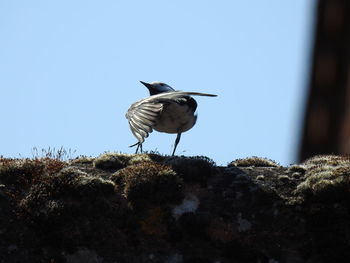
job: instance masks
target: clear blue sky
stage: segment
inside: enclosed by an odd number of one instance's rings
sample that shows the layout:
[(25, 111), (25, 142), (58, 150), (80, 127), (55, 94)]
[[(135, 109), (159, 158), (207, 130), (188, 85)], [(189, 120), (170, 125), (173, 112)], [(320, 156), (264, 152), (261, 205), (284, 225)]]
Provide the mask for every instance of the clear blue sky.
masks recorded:
[[(148, 95), (148, 90), (138, 82), (163, 81), (178, 90), (205, 92), (217, 94), (216, 98), (198, 97), (198, 122), (193, 129), (183, 134), (176, 153), (187, 155), (206, 155), (222, 166), (237, 158), (252, 156), (268, 157), (286, 165), (294, 162), (298, 143), (312, 43), (315, 0), (282, 0), (163, 1), (91, 1), (1, 0), (0, 5), (0, 110), (1, 114), (0, 145), (0, 155), (7, 157), (31, 156), (31, 148), (65, 147), (76, 151), (76, 155), (87, 155), (96, 156), (106, 151), (119, 151), (132, 154), (135, 149), (127, 147), (136, 141), (129, 129), (125, 115), (130, 104)], [(143, 145), (144, 150), (154, 150), (170, 155), (176, 135), (153, 132)]]

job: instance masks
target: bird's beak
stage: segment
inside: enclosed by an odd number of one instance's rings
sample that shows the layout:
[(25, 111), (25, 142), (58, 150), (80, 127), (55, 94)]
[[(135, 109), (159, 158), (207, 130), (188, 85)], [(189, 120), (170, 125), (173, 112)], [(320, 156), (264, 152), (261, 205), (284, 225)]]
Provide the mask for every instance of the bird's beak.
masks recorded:
[(140, 82), (149, 89), (152, 88), (152, 85), (148, 83), (141, 81)]

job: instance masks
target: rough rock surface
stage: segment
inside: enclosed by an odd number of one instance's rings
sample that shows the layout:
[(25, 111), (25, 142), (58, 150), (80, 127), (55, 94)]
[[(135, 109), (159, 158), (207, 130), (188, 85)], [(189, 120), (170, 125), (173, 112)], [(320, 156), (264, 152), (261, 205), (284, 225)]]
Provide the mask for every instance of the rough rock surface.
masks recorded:
[(166, 262), (170, 263), (193, 262), (318, 262), (350, 262), (350, 158), (338, 156), (317, 156), (297, 165), (283, 167), (270, 160), (256, 157), (236, 160), (225, 167), (217, 167), (212, 160), (205, 157), (171, 157), (154, 154), (131, 155), (112, 153), (107, 153), (95, 158), (82, 157), (68, 162), (47, 158), (25, 159), (0, 159), (0, 262), (95, 262)]

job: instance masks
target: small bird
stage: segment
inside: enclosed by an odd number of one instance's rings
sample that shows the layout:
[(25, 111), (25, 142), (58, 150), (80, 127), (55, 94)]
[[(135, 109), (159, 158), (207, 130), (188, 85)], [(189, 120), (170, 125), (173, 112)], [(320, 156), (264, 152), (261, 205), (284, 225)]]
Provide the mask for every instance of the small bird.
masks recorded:
[(195, 125), (197, 118), (197, 114), (195, 114), (197, 103), (190, 95), (206, 96), (213, 97), (217, 96), (217, 95), (194, 92), (175, 91), (173, 88), (166, 84), (161, 82), (154, 82), (148, 83), (141, 81), (140, 82), (147, 87), (150, 93), (150, 97), (145, 98), (132, 104), (126, 113), (126, 117), (133, 135), (137, 138), (138, 142), (130, 146), (131, 147), (137, 146), (136, 153), (138, 153), (138, 149), (142, 150), (142, 144), (144, 141), (154, 129), (159, 132), (172, 133), (177, 134), (173, 151), (171, 156), (174, 156), (176, 148), (180, 140), (182, 133), (190, 129)]

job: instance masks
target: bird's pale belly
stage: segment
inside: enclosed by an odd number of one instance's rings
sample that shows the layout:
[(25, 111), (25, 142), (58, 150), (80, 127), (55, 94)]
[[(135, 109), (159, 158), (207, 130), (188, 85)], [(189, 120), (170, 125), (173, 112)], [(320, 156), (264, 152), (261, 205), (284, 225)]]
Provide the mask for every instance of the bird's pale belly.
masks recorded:
[(186, 131), (190, 129), (195, 125), (197, 117), (191, 109), (185, 105), (174, 104), (170, 104), (163, 108), (163, 110), (158, 119), (155, 126), (154, 125), (153, 129), (159, 132), (172, 133), (181, 133)]

